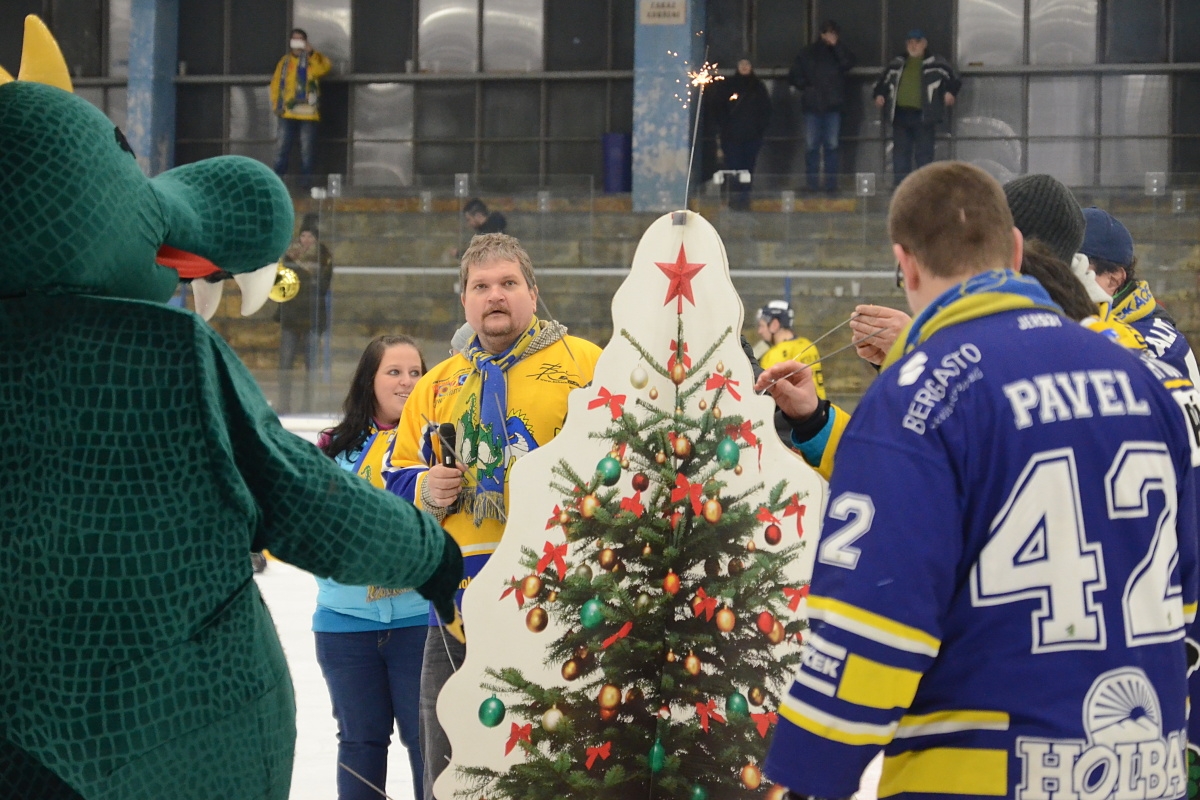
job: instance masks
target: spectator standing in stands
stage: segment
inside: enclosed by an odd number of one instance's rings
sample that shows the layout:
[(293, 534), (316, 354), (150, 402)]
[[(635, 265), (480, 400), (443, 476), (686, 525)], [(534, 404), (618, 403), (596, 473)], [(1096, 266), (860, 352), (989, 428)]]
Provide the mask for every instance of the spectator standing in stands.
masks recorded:
[(316, 364), (319, 340), (328, 325), (328, 302), (333, 269), (333, 258), (331, 252), (319, 239), (318, 218), (316, 214), (307, 214), (302, 221), (297, 239), (283, 256), (283, 265), (295, 272), (299, 283), (298, 293), (291, 299), (278, 305), (279, 321), (281, 325), (280, 368), (280, 414), (292, 413), (292, 373), (298, 351), (303, 348), (306, 376), (312, 372)]
[[(744, 57), (738, 61), (736, 73), (712, 85), (713, 96), (710, 107), (718, 130), (718, 160), (723, 159), (723, 170), (744, 170), (752, 175), (771, 115), (772, 105), (767, 88), (755, 73), (750, 58)], [(729, 205), (731, 209), (748, 210), (750, 186), (734, 177)]]
[(473, 198), (465, 204), (463, 211), (464, 219), (475, 235), (490, 233), (505, 233), (507, 225), (506, 217), (498, 211), (489, 211), (487, 205), (478, 198)]
[(824, 150), (824, 189), (830, 192), (836, 191), (839, 168), (839, 155), (838, 150), (842, 113), (846, 91), (846, 74), (854, 65), (854, 56), (839, 36), (840, 31), (836, 21), (828, 20), (821, 25), (819, 38), (804, 48), (797, 57), (789, 73), (789, 81), (800, 93), (805, 125), (807, 186), (810, 191), (817, 191), (820, 187), (821, 157)]
[(928, 54), (928, 42), (922, 29), (914, 29), (908, 32), (906, 43), (907, 54), (893, 59), (880, 76), (874, 88), (875, 104), (880, 108), (887, 106), (887, 116), (892, 122), (894, 179), (897, 186), (915, 168), (919, 168), (933, 161), (936, 126), (946, 118), (945, 109), (953, 106), (962, 83), (951, 64), (942, 57)]
[(278, 128), (274, 170), (281, 178), (287, 174), (291, 150), (298, 136), (300, 143), (301, 167), (301, 187), (310, 188), (315, 164), (317, 128), (319, 121), (319, 79), (331, 70), (331, 61), (311, 46), (304, 29), (292, 29), (288, 52), (278, 62), (270, 86), (270, 97), (273, 110), (278, 119)]

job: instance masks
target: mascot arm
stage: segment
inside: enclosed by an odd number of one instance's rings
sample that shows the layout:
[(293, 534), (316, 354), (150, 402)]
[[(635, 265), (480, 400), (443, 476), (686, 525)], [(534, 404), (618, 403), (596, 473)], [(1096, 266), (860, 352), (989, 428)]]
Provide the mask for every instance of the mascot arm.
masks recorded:
[(197, 319), (197, 333), (207, 346), (207, 358), (202, 351), (200, 360), (211, 372), (207, 385), (214, 388), (212, 424), (224, 429), (236, 468), (259, 510), (258, 541), (279, 558), (321, 577), (329, 577), (348, 585), (378, 585), (396, 588), (420, 587), (455, 569), (455, 559), (446, 559), (444, 551), (449, 540), (435, 520), (403, 500), (343, 470), (306, 441), (284, 430), (249, 373), (229, 348), (207, 325)]

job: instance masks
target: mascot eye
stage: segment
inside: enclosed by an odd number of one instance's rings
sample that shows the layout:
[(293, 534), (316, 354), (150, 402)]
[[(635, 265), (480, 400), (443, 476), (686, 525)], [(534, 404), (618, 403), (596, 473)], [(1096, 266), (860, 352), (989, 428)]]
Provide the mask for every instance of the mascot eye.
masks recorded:
[(120, 126), (114, 126), (115, 139), (118, 146), (136, 159), (136, 154), (123, 133), (119, 127)]

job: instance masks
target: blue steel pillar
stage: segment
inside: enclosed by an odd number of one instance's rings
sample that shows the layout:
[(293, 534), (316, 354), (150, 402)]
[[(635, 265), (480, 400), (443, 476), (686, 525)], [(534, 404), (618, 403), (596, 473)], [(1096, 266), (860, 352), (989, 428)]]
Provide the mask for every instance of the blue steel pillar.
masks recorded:
[(131, 21), (128, 90), (128, 117), (125, 133), (143, 170), (149, 175), (155, 175), (173, 166), (175, 133), (175, 92), (174, 79), (177, 64), (179, 11), (178, 0), (131, 0)]
[(705, 0), (638, 0), (636, 12), (633, 100), (632, 197), (634, 211), (666, 211), (684, 207), (697, 90), (690, 88), (687, 71), (699, 69), (704, 57)]

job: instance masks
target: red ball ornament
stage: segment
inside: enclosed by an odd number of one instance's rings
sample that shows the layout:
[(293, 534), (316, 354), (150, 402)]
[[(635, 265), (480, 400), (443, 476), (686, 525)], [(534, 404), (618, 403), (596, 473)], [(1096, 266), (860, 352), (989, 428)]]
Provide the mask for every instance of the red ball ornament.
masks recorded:
[(782, 532), (778, 525), (770, 524), (765, 530), (764, 534), (766, 542), (771, 545), (775, 545), (779, 544), (782, 538)]
[(677, 574), (670, 570), (663, 580), (663, 590), (669, 594), (673, 595), (679, 591), (681, 587), (681, 580)]
[(639, 491), (644, 491), (648, 489), (649, 485), (649, 477), (644, 473), (639, 472), (633, 476), (632, 483), (634, 490)]
[(769, 635), (772, 631), (776, 623), (774, 616), (768, 611), (762, 611), (757, 618), (756, 624), (759, 630), (765, 635)]
[(618, 712), (617, 709), (600, 709), (599, 716), (602, 721), (608, 722), (616, 718)]

